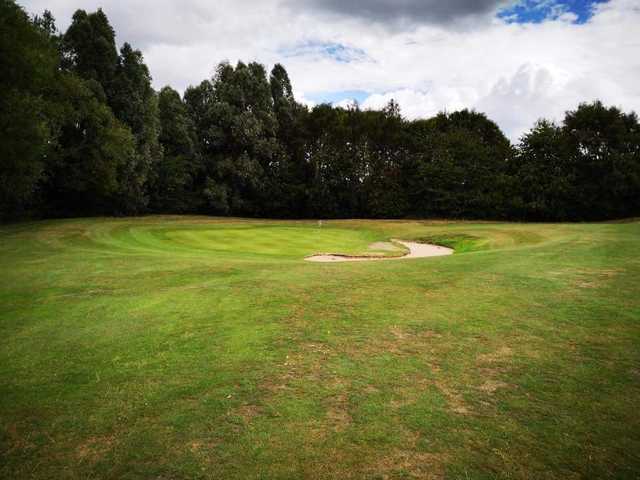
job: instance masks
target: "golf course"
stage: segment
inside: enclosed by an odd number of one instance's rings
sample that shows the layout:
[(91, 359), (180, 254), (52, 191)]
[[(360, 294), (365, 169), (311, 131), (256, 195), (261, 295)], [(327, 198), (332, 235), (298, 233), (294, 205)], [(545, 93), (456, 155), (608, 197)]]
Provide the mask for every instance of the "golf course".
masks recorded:
[[(150, 216), (137, 218), (94, 218), (13, 223), (0, 227), (0, 479), (259, 479), (335, 478), (408, 479), (617, 479), (636, 478), (640, 469), (640, 221), (569, 224), (348, 220), (322, 221), (269, 221), (197, 216)], [(361, 256), (402, 256), (408, 252), (391, 238), (452, 248), (454, 255), (393, 261), (318, 263), (304, 261), (310, 255), (326, 253)]]

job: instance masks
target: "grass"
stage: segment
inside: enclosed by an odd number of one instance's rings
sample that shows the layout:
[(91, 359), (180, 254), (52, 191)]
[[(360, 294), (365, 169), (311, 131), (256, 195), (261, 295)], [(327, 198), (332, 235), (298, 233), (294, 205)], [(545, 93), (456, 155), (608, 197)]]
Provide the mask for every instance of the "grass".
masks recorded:
[[(192, 217), (150, 217), (135, 219), (85, 219), (17, 224), (0, 227), (0, 479), (118, 478), (201, 479), (395, 478), (526, 479), (638, 478), (640, 474), (640, 223), (559, 225), (400, 221), (334, 221), (319, 228), (315, 222), (280, 222)], [(425, 239), (457, 248), (454, 256), (393, 262), (314, 264), (301, 259), (316, 252), (368, 253), (368, 244), (392, 239)]]
[(450, 234), (444, 233), (442, 234), (431, 235), (420, 237), (418, 240), (423, 243), (433, 244), (443, 246), (454, 249), (458, 253), (466, 253), (483, 249), (486, 243), (486, 240), (472, 235), (461, 233), (456, 233)]

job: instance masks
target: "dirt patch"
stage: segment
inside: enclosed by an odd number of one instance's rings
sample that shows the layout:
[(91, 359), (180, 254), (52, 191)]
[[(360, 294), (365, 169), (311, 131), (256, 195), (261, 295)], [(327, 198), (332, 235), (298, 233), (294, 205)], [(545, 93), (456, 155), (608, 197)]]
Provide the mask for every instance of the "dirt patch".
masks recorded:
[(624, 269), (617, 269), (605, 268), (601, 269), (591, 268), (570, 268), (564, 270), (549, 272), (549, 275), (558, 278), (565, 277), (569, 285), (579, 289), (596, 289), (605, 285), (615, 277), (624, 272)]
[(453, 389), (446, 385), (440, 381), (436, 381), (435, 384), (436, 386), (445, 397), (452, 412), (463, 415), (468, 415), (472, 413), (471, 410), (466, 403), (461, 395)]
[(352, 424), (352, 418), (348, 411), (348, 397), (344, 394), (340, 394), (328, 400), (329, 406), (327, 410), (326, 417), (330, 427), (336, 432), (341, 432), (347, 429)]
[(424, 377), (417, 376), (416, 378), (404, 379), (407, 384), (394, 388), (394, 397), (389, 403), (392, 408), (397, 409), (414, 404), (429, 388), (433, 386), (433, 382)]
[(481, 354), (477, 356), (478, 363), (486, 365), (480, 370), (486, 379), (481, 385), (476, 388), (481, 391), (490, 394), (494, 394), (497, 390), (509, 387), (510, 386), (506, 383), (494, 378), (504, 372), (508, 369), (507, 363), (513, 354), (513, 350), (506, 345), (491, 353)]
[(235, 408), (230, 411), (228, 415), (236, 416), (240, 417), (245, 424), (249, 424), (254, 418), (259, 416), (262, 412), (261, 408), (255, 405), (242, 405)]
[(497, 380), (486, 380), (483, 384), (478, 387), (478, 389), (484, 392), (491, 394), (495, 393), (499, 389), (507, 388), (509, 386), (507, 383)]
[[(19, 451), (23, 451), (35, 447), (35, 444), (31, 442), (28, 438), (29, 434), (25, 435), (21, 432), (17, 424), (13, 423), (9, 424), (5, 431), (8, 439), (8, 452)], [(2, 438), (0, 435), (0, 449), (2, 446)]]
[(400, 355), (429, 354), (431, 347), (431, 342), (435, 339), (439, 338), (443, 335), (430, 330), (416, 331), (409, 330), (395, 325), (389, 328), (387, 335), (381, 334), (362, 343), (345, 345), (343, 351), (352, 357), (356, 358), (367, 357), (371, 355), (388, 354)]
[(482, 354), (478, 355), (477, 360), (482, 363), (493, 363), (501, 361), (511, 356), (513, 352), (511, 348), (507, 346), (503, 346), (496, 351), (492, 353)]
[(417, 478), (425, 480), (439, 480), (445, 478), (444, 463), (445, 465), (445, 455), (438, 454), (405, 450), (395, 450), (381, 458), (367, 469), (379, 478), (383, 479), (398, 478)]
[(76, 457), (81, 460), (87, 460), (92, 462), (96, 462), (105, 456), (113, 448), (114, 440), (114, 436), (91, 436), (76, 448)]
[(392, 326), (390, 330), (391, 333), (396, 339), (401, 340), (406, 340), (404, 339), (410, 338), (410, 334), (400, 328), (400, 327), (396, 326)]
[(186, 447), (188, 448), (191, 453), (196, 453), (202, 458), (208, 458), (209, 453), (214, 449), (219, 447), (222, 443), (222, 441), (218, 439), (198, 439), (186, 443)]
[(335, 383), (336, 385), (342, 381), (335, 375), (326, 371), (325, 366), (328, 359), (336, 354), (329, 346), (318, 343), (306, 343), (301, 346), (300, 350), (287, 354), (282, 364), (279, 372), (261, 385), (262, 388), (275, 394), (294, 389), (297, 382), (303, 380), (311, 380), (325, 384)]

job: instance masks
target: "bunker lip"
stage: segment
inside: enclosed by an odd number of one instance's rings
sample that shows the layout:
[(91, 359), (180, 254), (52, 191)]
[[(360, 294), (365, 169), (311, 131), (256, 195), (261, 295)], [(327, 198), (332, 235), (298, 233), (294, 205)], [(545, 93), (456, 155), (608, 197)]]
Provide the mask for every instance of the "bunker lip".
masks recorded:
[(380, 256), (353, 256), (341, 254), (315, 254), (305, 258), (306, 261), (323, 263), (342, 262), (374, 261), (391, 260), (399, 260), (411, 258), (422, 258), (451, 255), (454, 249), (436, 245), (405, 241), (392, 239), (392, 241), (400, 244), (409, 249), (409, 253), (401, 256), (390, 257)]

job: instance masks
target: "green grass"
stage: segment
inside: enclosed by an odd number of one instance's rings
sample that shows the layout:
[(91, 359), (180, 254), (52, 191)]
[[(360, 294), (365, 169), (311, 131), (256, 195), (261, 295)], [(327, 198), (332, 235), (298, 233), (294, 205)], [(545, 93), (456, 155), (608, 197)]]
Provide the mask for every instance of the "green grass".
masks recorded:
[[(319, 228), (315, 222), (279, 222), (193, 217), (150, 217), (135, 219), (86, 219), (26, 223), (0, 227), (0, 478), (15, 479), (204, 479), (395, 478), (526, 479), (639, 478), (640, 470), (640, 222), (566, 225), (399, 221), (334, 221)], [(393, 238), (428, 240), (457, 248), (454, 256), (389, 262), (314, 264), (301, 259), (316, 252), (367, 254), (368, 244)]]
[(423, 236), (418, 239), (420, 242), (443, 246), (454, 249), (455, 253), (466, 253), (483, 249), (488, 241), (486, 240), (472, 235), (461, 233), (456, 233), (450, 234), (444, 233), (433, 235)]

